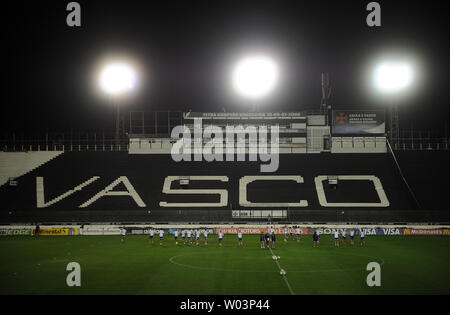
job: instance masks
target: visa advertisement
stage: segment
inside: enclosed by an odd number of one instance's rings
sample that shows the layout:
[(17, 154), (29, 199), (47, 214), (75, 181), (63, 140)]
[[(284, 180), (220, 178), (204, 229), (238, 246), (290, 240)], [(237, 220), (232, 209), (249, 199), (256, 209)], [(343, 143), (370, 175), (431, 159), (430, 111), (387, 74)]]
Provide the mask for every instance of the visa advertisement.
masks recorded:
[(314, 231), (314, 230), (321, 234), (327, 235), (336, 233), (337, 231), (340, 235), (345, 231), (348, 235), (351, 230), (355, 231), (355, 235), (359, 235), (362, 231), (365, 235), (382, 235), (386, 236), (387, 235), (391, 236), (398, 235), (403, 235), (403, 228), (347, 228), (323, 228), (313, 229), (309, 228), (311, 235)]

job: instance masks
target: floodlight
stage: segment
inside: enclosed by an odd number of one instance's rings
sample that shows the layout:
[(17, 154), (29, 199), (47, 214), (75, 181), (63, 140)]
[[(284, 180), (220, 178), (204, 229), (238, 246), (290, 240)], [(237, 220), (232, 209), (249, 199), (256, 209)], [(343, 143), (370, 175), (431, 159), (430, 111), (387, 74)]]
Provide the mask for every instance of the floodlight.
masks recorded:
[(408, 63), (394, 62), (384, 62), (377, 66), (374, 73), (374, 81), (376, 88), (380, 91), (384, 93), (393, 93), (398, 92), (406, 88), (412, 83), (414, 75), (412, 67)]
[(237, 92), (246, 97), (256, 99), (266, 96), (272, 91), (276, 84), (278, 79), (278, 67), (273, 60), (265, 56), (251, 56), (253, 57), (248, 57), (240, 61), (235, 68), (232, 75), (232, 79), (233, 85)]
[(136, 80), (135, 72), (133, 70), (129, 65), (120, 63), (116, 63), (107, 65), (102, 71), (100, 75), (100, 85), (103, 90), (108, 94), (117, 95), (132, 89), (134, 87)]

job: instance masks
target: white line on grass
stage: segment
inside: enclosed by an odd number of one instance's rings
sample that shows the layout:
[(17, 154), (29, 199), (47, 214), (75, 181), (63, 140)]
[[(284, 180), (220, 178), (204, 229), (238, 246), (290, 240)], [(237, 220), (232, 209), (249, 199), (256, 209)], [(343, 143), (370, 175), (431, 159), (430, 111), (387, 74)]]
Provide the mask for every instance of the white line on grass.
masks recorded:
[(233, 272), (254, 273), (266, 273), (266, 275), (268, 271), (264, 270), (263, 271), (257, 270), (247, 270), (227, 269), (222, 268), (206, 267), (183, 264), (175, 261), (176, 258), (189, 255), (190, 254), (180, 254), (182, 255), (177, 255), (170, 258), (169, 261), (172, 264), (187, 268), (200, 270), (219, 271)]
[[(283, 274), (282, 276), (289, 290), (291, 295), (295, 295), (295, 294), (292, 289), (287, 279), (286, 275)], [(278, 260), (275, 260), (276, 263), (280, 271), (280, 273), (282, 269), (279, 263), (278, 264)], [(271, 248), (269, 246), (270, 253), (271, 251), (272, 256), (274, 256), (274, 254)]]

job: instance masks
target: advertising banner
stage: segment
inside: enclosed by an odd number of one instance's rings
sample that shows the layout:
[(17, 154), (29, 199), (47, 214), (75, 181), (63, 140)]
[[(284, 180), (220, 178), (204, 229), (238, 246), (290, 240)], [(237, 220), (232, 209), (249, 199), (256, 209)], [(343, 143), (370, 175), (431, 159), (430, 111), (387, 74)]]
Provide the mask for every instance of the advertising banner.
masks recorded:
[(300, 112), (264, 112), (266, 113), (260, 112), (253, 112), (249, 113), (235, 112), (190, 112), (186, 114), (186, 119), (201, 118), (222, 118), (220, 117), (231, 118), (233, 117), (242, 118), (269, 117), (275, 117), (273, 118), (282, 117), (292, 117), (299, 118), (297, 117), (305, 118), (304, 113)]
[(119, 228), (82, 228), (84, 229), (80, 229), (80, 234), (83, 235), (120, 235), (121, 233), (121, 229)]
[(439, 235), (437, 236), (446, 235), (450, 235), (450, 233), (448, 233), (449, 229), (430, 229), (410, 228), (405, 228), (404, 231), (404, 235)]
[(361, 231), (363, 231), (365, 235), (373, 235), (388, 236), (403, 235), (403, 229), (401, 228), (374, 228), (368, 229), (362, 228), (364, 229), (355, 229), (355, 234), (359, 235)]
[[(355, 231), (355, 235), (361, 234), (361, 230), (365, 235), (382, 235), (380, 236), (386, 235), (390, 236), (399, 235), (403, 235), (403, 228), (357, 228), (353, 229)], [(330, 235), (328, 234), (333, 234), (337, 231), (340, 236), (344, 230), (347, 231), (347, 236), (352, 229), (342, 228), (319, 228), (317, 229), (310, 229), (311, 234), (312, 233), (316, 230), (319, 234)]]
[[(48, 229), (40, 229), (39, 235), (43, 236), (62, 235), (69, 235), (69, 228), (50, 228)], [(32, 235), (35, 235), (35, 229), (32, 230)]]
[(103, 231), (103, 235), (120, 235), (121, 233), (121, 229), (119, 228), (104, 228)]
[(9, 236), (26, 235), (31, 235), (31, 229), (3, 229), (1, 230), (0, 231), (0, 236)]
[(332, 117), (332, 134), (351, 134), (356, 135), (363, 134), (368, 135), (385, 134), (385, 114), (383, 110), (369, 111), (345, 110), (334, 110)]
[(90, 229), (82, 228), (84, 229), (80, 229), (81, 235), (103, 235), (103, 230), (102, 228), (98, 229)]
[[(244, 227), (242, 228), (216, 228), (216, 234), (218, 234), (220, 230), (221, 231), (225, 234), (237, 234), (240, 229), (244, 235), (247, 234), (256, 234), (267, 233), (268, 229), (269, 228), (251, 227)], [(284, 228), (274, 228), (275, 234), (280, 235), (284, 235)], [(308, 234), (308, 228), (300, 228), (301, 234), (303, 235)], [(288, 228), (288, 232), (290, 233), (290, 228)], [(295, 228), (294, 230), (294, 235), (295, 233)]]

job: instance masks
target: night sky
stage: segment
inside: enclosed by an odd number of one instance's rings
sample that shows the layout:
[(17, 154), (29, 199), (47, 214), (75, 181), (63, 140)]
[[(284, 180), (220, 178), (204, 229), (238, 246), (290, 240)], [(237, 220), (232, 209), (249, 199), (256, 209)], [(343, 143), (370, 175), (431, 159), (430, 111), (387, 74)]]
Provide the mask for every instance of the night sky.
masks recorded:
[(331, 103), (335, 108), (344, 109), (350, 108), (365, 109), (385, 106), (388, 101), (373, 93), (368, 84), (370, 65), (385, 53), (404, 54), (415, 59), (420, 64), (414, 89), (397, 101), (401, 107), (401, 129), (413, 128), (444, 130), (445, 121), (450, 122), (450, 111), (447, 99), (449, 59), (448, 48), (448, 1), (380, 1), (382, 12), (382, 26), (374, 29), (367, 26), (366, 21), (368, 0), (314, 1), (190, 1), (101, 1), (97, 0), (79, 1), (82, 11), (82, 26), (71, 28), (66, 25), (67, 7), (68, 0), (14, 2), (2, 10), (4, 84), (2, 86), (1, 133), (29, 133), (80, 131), (86, 132), (114, 129), (114, 108), (99, 90), (95, 77), (98, 66), (107, 56), (126, 56), (139, 65), (140, 85), (124, 104), (124, 111), (137, 110), (174, 110), (221, 111), (223, 107), (228, 111), (247, 111), (250, 103), (238, 96), (230, 89), (230, 76), (233, 64), (241, 57), (256, 52), (269, 53), (280, 65), (280, 81), (275, 92), (258, 105), (264, 111), (299, 111), (307, 109), (318, 109), (321, 97), (320, 82), (321, 72), (329, 72), (333, 88)]

